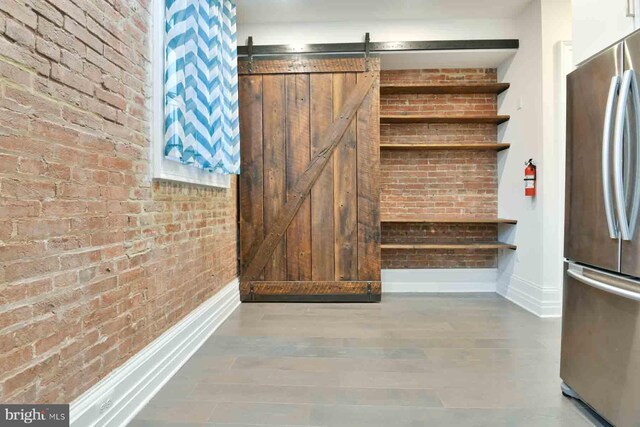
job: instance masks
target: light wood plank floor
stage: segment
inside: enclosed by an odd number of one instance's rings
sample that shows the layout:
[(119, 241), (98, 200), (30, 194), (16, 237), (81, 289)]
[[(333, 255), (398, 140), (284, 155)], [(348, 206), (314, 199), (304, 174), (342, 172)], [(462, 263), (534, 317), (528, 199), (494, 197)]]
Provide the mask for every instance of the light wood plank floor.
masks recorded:
[(405, 295), (385, 295), (380, 304), (243, 304), (132, 421), (131, 426), (179, 426), (192, 425), (241, 426), (276, 425), (299, 426), (579, 426), (601, 425), (597, 418), (578, 403), (561, 396), (559, 375), (560, 320), (538, 318), (494, 294), (434, 295)]

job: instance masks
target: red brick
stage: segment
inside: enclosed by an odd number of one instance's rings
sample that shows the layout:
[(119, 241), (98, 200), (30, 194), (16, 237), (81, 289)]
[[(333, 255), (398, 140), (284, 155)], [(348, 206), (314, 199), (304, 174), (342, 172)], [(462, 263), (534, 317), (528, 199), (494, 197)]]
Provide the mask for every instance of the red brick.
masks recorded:
[(50, 69), (50, 65), (48, 61), (31, 51), (23, 50), (21, 46), (5, 38), (0, 38), (0, 55), (11, 58), (15, 61), (19, 62), (24, 66), (43, 75), (48, 76)]
[(16, 21), (9, 19), (6, 23), (5, 33), (8, 37), (16, 42), (21, 45), (32, 48), (35, 47), (35, 37), (32, 31), (27, 27)]
[(74, 53), (75, 54), (83, 56), (86, 50), (86, 48), (84, 44), (63, 28), (61, 28), (48, 20), (40, 18), (38, 21), (37, 33), (44, 39), (52, 42), (60, 48)]
[(83, 68), (82, 75), (88, 79), (99, 85), (102, 83), (103, 73), (101, 69), (97, 66), (89, 62), (85, 61), (83, 64)]
[(107, 103), (120, 110), (125, 110), (127, 103), (125, 99), (118, 95), (101, 89), (96, 89), (96, 97), (101, 100)]
[(31, 317), (32, 313), (32, 308), (28, 306), (23, 306), (7, 310), (0, 313), (0, 330), (14, 325), (18, 323), (23, 322)]
[(30, 346), (17, 349), (9, 353), (0, 353), (0, 372), (6, 373), (11, 372), (20, 366), (25, 364), (30, 361), (33, 356), (33, 350)]
[(44, 1), (33, 1), (29, 4), (35, 12), (58, 26), (62, 26), (64, 21), (64, 16), (49, 3)]
[(35, 29), (37, 21), (37, 15), (23, 2), (9, 0), (0, 2), (0, 10), (4, 11), (8, 15), (30, 27)]
[(103, 82), (104, 87), (112, 92), (117, 93), (121, 95), (125, 95), (125, 85), (120, 81), (108, 75), (105, 75)]
[(101, 159), (101, 165), (108, 169), (114, 170), (118, 170), (127, 171), (132, 169), (132, 161), (118, 157), (105, 157)]
[(41, 38), (36, 38), (36, 51), (51, 59), (55, 61), (60, 61), (60, 48), (55, 44), (45, 40)]
[(14, 303), (43, 294), (52, 290), (52, 283), (51, 279), (47, 278), (46, 279), (42, 279), (9, 285), (5, 284), (0, 295), (0, 304), (7, 304)]
[(56, 80), (70, 87), (78, 90), (89, 95), (94, 95), (95, 86), (94, 83), (81, 75), (63, 66), (57, 64), (53, 64), (51, 70), (51, 77)]
[(0, 195), (11, 198), (16, 198), (21, 201), (34, 200), (41, 200), (55, 197), (55, 185), (52, 183), (44, 181), (35, 181), (24, 178), (19, 180), (14, 178), (15, 179), (3, 179), (1, 182)]
[(100, 40), (94, 36), (85, 28), (72, 19), (65, 17), (64, 28), (93, 50), (100, 54), (103, 52), (104, 46)]
[(33, 82), (33, 73), (28, 72), (23, 69), (16, 66), (10, 63), (0, 60), (0, 77), (3, 77), (16, 84), (19, 84), (25, 87), (31, 87)]
[(98, 332), (94, 330), (95, 331), (88, 332), (86, 335), (78, 337), (74, 340), (67, 343), (65, 345), (61, 350), (61, 359), (69, 359), (74, 357), (82, 353), (82, 351), (91, 346), (98, 340), (99, 336)]
[[(1, 262), (0, 303), (30, 309), (35, 313), (5, 311), (1, 322), (7, 325), (0, 333), (0, 353), (9, 372), (0, 371), (0, 402), (69, 402), (178, 321), (237, 275), (236, 259), (227, 255), (236, 252), (236, 189), (216, 190), (184, 184), (154, 183), (152, 188), (148, 177), (150, 113), (147, 98), (149, 59), (145, 54), (149, 41), (148, 32), (149, 3), (125, 0), (114, 3), (89, 0), (44, 0), (37, 2), (12, 2), (9, 13), (0, 1), (0, 28), (14, 19), (10, 33), (22, 43), (0, 37), (0, 56), (12, 59), (11, 63), (0, 60), (0, 75), (4, 97), (0, 102), (0, 218)], [(25, 348), (33, 349), (46, 358), (17, 352)]]
[(91, 17), (87, 17), (87, 28), (91, 33), (95, 35), (105, 43), (105, 46), (114, 48), (119, 51), (123, 50), (122, 49), (122, 43), (100, 24), (96, 20)]
[(43, 242), (29, 242), (25, 243), (18, 243), (8, 244), (0, 246), (0, 261), (10, 261), (18, 259), (31, 257), (43, 254), (45, 249), (45, 246)]
[(35, 240), (63, 235), (70, 231), (70, 221), (66, 219), (44, 220), (38, 219), (28, 220), (18, 222), (17, 227), (17, 237), (26, 240)]
[(0, 154), (0, 173), (13, 173), (17, 172), (18, 164), (18, 157), (11, 155)]
[(68, 106), (62, 106), (62, 118), (68, 122), (96, 130), (99, 130), (101, 127), (101, 123), (100, 119), (90, 112), (85, 111), (67, 107)]
[(122, 70), (114, 64), (106, 59), (99, 53), (96, 52), (92, 49), (88, 49), (86, 53), (87, 60), (98, 67), (106, 73), (111, 75), (115, 77), (120, 77), (122, 74)]
[(75, 4), (68, 0), (48, 0), (49, 3), (56, 8), (64, 13), (64, 14), (69, 16), (82, 25), (85, 25), (86, 19), (84, 11), (77, 7)]
[(57, 257), (51, 257), (34, 260), (25, 260), (16, 262), (11, 264), (6, 268), (5, 275), (5, 279), (9, 282), (31, 278), (35, 276), (40, 276), (46, 274), (51, 274), (59, 269), (59, 261)]
[(76, 53), (68, 50), (63, 46), (61, 53), (61, 63), (70, 69), (81, 74), (83, 70), (83, 62), (81, 57)]
[(58, 197), (63, 198), (77, 199), (96, 198), (99, 193), (99, 188), (85, 185), (73, 184), (67, 183), (63, 183), (57, 186), (57, 193)]
[[(497, 217), (497, 169), (495, 152), (431, 151), (394, 151), (381, 152), (381, 216), (405, 217), (446, 216)], [(381, 95), (381, 109), (383, 113), (399, 114), (408, 112), (429, 115), (497, 114), (496, 95)], [(401, 125), (381, 125), (381, 143), (389, 144), (436, 143), (494, 143), (498, 140), (496, 125), (405, 124)], [(496, 267), (497, 251), (441, 250), (382, 250), (382, 268), (473, 268)], [(382, 242), (409, 243), (497, 240), (496, 225), (396, 224), (385, 224), (382, 229)], [(416, 83), (445, 84), (496, 82), (496, 71), (492, 69), (435, 69), (431, 70), (411, 70), (383, 71), (380, 78), (382, 83)]]
[(62, 343), (68, 335), (72, 335), (73, 331), (66, 328), (61, 328), (57, 333), (41, 339), (36, 342), (34, 346), (35, 350), (35, 355), (39, 356), (48, 351), (54, 347)]
[(37, 369), (35, 365), (24, 370), (9, 378), (2, 382), (2, 390), (4, 395), (9, 396), (23, 388), (27, 388), (29, 385), (34, 384), (37, 377)]

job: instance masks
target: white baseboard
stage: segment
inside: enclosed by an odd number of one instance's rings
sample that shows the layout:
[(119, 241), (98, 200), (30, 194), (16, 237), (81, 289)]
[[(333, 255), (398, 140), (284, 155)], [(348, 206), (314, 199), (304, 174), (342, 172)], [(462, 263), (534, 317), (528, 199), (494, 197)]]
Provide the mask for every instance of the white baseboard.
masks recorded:
[(542, 287), (532, 282), (515, 275), (510, 275), (507, 281), (498, 283), (497, 293), (502, 296), (532, 313), (543, 318), (560, 317), (562, 311), (560, 290), (552, 287)]
[(135, 415), (161, 388), (240, 304), (238, 284), (238, 279), (234, 279), (216, 294), (197, 308), (130, 359), (72, 402), (70, 406), (70, 420), (73, 427), (107, 426), (112, 427), (126, 425)]
[(497, 274), (497, 269), (493, 268), (486, 269), (390, 269), (382, 270), (382, 293), (409, 293), (414, 292), (435, 293), (458, 292), (496, 292)]

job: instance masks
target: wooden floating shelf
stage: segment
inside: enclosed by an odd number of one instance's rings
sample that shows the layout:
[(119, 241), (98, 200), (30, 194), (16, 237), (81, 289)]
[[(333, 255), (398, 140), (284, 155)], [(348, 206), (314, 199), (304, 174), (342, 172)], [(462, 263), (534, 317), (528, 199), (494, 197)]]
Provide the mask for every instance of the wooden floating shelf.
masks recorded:
[(386, 84), (380, 85), (380, 94), (384, 95), (393, 94), (499, 94), (508, 89), (510, 85), (509, 83), (486, 83), (482, 84), (439, 85), (419, 84)]
[(438, 116), (410, 115), (401, 114), (399, 115), (380, 115), (380, 124), (394, 124), (417, 123), (432, 123), (465, 124), (500, 124), (509, 120), (510, 116), (506, 115), (488, 116)]
[(482, 250), (508, 249), (515, 250), (517, 247), (511, 244), (500, 242), (470, 242), (468, 243), (422, 243), (418, 244), (410, 243), (393, 243), (381, 244), (381, 249), (397, 249), (402, 250), (425, 249), (436, 249), (457, 250), (461, 249)]
[(517, 220), (501, 218), (484, 218), (462, 217), (414, 217), (382, 218), (381, 223), (445, 223), (468, 224), (517, 224)]
[(389, 150), (474, 150), (491, 150), (500, 151), (510, 148), (510, 143), (476, 143), (472, 144), (468, 143), (451, 143), (449, 144), (380, 144), (380, 149)]

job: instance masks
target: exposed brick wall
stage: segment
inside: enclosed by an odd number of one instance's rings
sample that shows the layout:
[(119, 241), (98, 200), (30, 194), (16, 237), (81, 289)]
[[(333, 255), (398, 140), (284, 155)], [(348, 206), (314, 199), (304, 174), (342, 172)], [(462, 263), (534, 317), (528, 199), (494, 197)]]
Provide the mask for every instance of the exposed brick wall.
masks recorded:
[[(383, 150), (381, 156), (381, 217), (447, 216), (492, 217), (497, 216), (497, 154), (492, 151), (447, 151)], [(381, 113), (398, 114), (403, 113), (445, 115), (495, 115), (497, 111), (497, 96), (485, 94), (457, 95), (381, 95)], [(488, 124), (386, 124), (381, 126), (381, 144), (418, 144), (463, 142), (468, 143), (495, 143), (497, 139), (497, 126)], [(461, 268), (496, 267), (497, 251), (463, 250), (382, 250), (383, 268)], [(403, 224), (384, 224), (382, 231), (382, 242), (396, 242), (417, 243), (428, 241), (489, 241), (497, 239), (497, 227), (492, 225)], [(382, 71), (381, 83), (399, 83), (466, 84), (496, 81), (496, 69), (436, 69), (422, 70)]]
[(445, 250), (441, 249), (433, 250), (395, 250), (384, 249), (382, 253), (383, 268), (388, 269), (415, 269), (438, 268), (494, 268), (497, 264), (497, 258), (495, 251), (463, 250)]
[(497, 115), (496, 95), (478, 94), (460, 94), (462, 95), (448, 94), (444, 95), (440, 94), (402, 94), (400, 95), (383, 95), (381, 98), (381, 114), (403, 114), (401, 113), (446, 116), (483, 115)]
[(237, 275), (235, 178), (230, 190), (149, 181), (149, 103), (150, 73), (149, 52), (150, 2), (146, 0), (47, 0), (25, 1), (0, 1), (0, 239), (0, 402), (70, 402), (219, 290)]
[(435, 143), (433, 144), (452, 143), (489, 143), (496, 142), (497, 138), (497, 129), (495, 125), (485, 124), (409, 124), (397, 125), (385, 124), (381, 125), (381, 143), (386, 144), (409, 144), (413, 143), (420, 144)]
[[(382, 241), (386, 243), (454, 243), (475, 241), (482, 242), (495, 240), (497, 235), (497, 224), (465, 224), (399, 223), (397, 224), (382, 224)], [(384, 268), (482, 268), (495, 267), (497, 263), (495, 251), (457, 250), (423, 250), (393, 250), (385, 249), (383, 252)]]
[(380, 80), (381, 84), (400, 83), (426, 83), (443, 85), (450, 84), (462, 84), (497, 82), (497, 69), (471, 68), (457, 68), (448, 68), (446, 69), (427, 69), (405, 70), (386, 70), (382, 72)]
[(388, 216), (401, 217), (445, 215), (466, 216), (497, 216), (497, 176), (496, 153), (489, 151), (468, 152), (464, 151), (383, 150), (381, 157), (381, 214), (383, 218)]
[(383, 240), (387, 243), (440, 243), (485, 242), (494, 239), (497, 232), (497, 224), (473, 224), (423, 223), (418, 224), (414, 223), (395, 223), (393, 224), (384, 224), (381, 231)]

